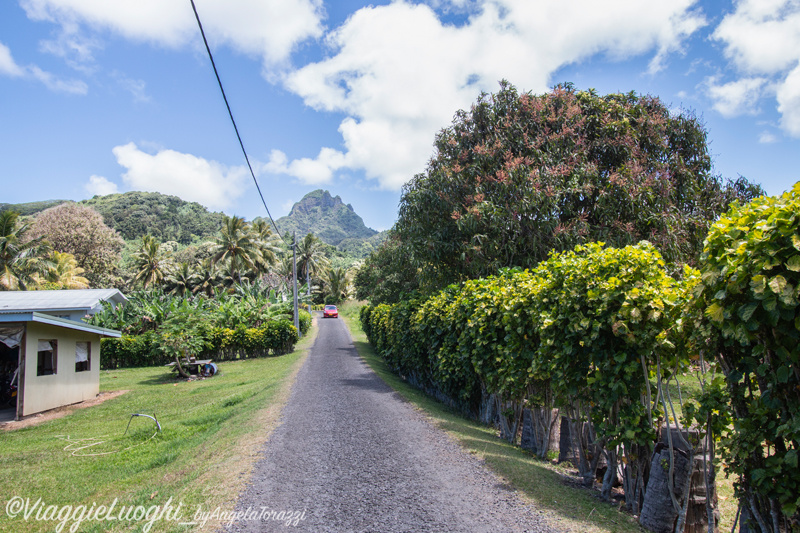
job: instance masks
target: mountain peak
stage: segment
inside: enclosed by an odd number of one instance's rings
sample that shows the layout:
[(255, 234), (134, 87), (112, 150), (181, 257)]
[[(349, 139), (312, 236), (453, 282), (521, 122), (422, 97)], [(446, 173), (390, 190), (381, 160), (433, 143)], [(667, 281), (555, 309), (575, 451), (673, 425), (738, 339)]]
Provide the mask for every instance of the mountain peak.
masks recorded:
[(344, 204), (340, 196), (332, 196), (328, 190), (318, 189), (307, 194), (298, 202), (294, 204), (289, 215), (278, 219), (276, 223), (282, 232), (297, 231), (299, 237), (309, 233), (313, 233), (325, 242), (335, 246), (345, 239), (350, 238), (369, 238), (378, 232), (365, 226), (362, 218), (356, 214), (351, 204)]

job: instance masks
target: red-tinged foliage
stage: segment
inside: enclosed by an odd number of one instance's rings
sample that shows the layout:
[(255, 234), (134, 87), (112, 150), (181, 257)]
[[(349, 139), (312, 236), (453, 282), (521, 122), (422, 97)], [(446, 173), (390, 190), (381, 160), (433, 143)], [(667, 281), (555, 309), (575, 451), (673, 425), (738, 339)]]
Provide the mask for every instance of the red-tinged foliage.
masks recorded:
[(584, 242), (601, 241), (620, 247), (645, 239), (652, 242), (670, 264), (695, 264), (709, 226), (735, 197), (749, 200), (763, 192), (742, 178), (732, 183), (713, 175), (704, 126), (690, 113), (672, 113), (658, 98), (631, 93), (600, 96), (593, 91), (577, 91), (570, 85), (561, 85), (544, 95), (521, 94), (504, 81), (498, 94), (483, 94), (469, 111), (459, 111), (451, 126), (440, 132), (435, 141), (436, 152), (425, 173), (415, 176), (404, 188), (397, 227), (398, 238), (420, 272), (420, 281), (431, 290), (455, 281), (490, 275), (503, 267), (532, 266), (545, 258), (550, 250), (566, 250)]

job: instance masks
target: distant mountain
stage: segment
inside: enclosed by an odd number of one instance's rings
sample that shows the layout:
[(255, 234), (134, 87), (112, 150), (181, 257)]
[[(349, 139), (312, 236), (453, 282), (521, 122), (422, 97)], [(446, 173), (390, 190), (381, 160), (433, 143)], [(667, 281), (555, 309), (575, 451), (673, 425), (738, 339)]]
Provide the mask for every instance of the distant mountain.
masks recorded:
[(48, 208), (64, 203), (68, 200), (45, 200), (47, 201), (42, 201), (14, 204), (0, 203), (0, 212), (8, 210), (12, 210), (23, 216), (30, 216)]
[[(188, 244), (214, 236), (221, 225), (223, 214), (209, 211), (203, 206), (194, 202), (187, 202), (177, 197), (153, 192), (137, 192), (136, 191), (95, 197), (78, 202), (91, 207), (100, 213), (108, 226), (118, 231), (126, 241), (136, 240), (146, 234), (150, 234), (163, 242), (176, 241), (182, 244)], [(49, 200), (17, 204), (0, 204), (0, 211), (13, 210), (30, 217), (46, 209), (67, 202), (66, 200)]]
[(350, 204), (344, 204), (339, 196), (332, 197), (327, 190), (318, 189), (307, 194), (298, 202), (294, 204), (289, 215), (278, 219), (276, 223), (281, 232), (289, 234), (296, 230), (299, 239), (308, 233), (312, 233), (328, 244), (336, 246), (347, 239), (349, 244), (355, 245), (357, 241), (365, 241), (379, 234), (376, 230), (366, 227), (361, 217), (357, 215)]
[[(153, 192), (134, 192), (92, 197), (79, 203), (92, 207), (102, 215), (106, 224), (119, 232), (126, 241), (133, 241), (148, 233), (163, 242), (176, 241), (186, 245), (209, 239), (216, 235), (222, 223), (223, 213), (212, 212), (198, 203), (185, 201), (177, 197)], [(386, 233), (366, 227), (362, 219), (349, 204), (344, 204), (339, 196), (332, 197), (328, 191), (319, 189), (306, 195), (294, 205), (289, 215), (275, 221), (283, 234), (296, 230), (299, 239), (311, 232), (345, 255), (357, 259), (362, 259), (378, 247), (386, 237)], [(0, 204), (0, 212), (12, 209), (26, 216), (32, 216), (43, 210), (66, 202), (66, 200), (48, 200), (18, 204)]]

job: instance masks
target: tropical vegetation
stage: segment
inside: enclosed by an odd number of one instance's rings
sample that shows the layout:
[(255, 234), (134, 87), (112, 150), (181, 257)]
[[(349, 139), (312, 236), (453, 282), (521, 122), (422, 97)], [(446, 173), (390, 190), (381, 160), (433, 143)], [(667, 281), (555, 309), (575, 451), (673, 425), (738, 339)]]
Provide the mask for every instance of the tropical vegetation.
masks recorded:
[[(506, 82), (497, 94), (483, 96), (436, 137), (436, 151), (427, 169), (404, 187), (398, 222), (381, 249), (369, 256), (355, 275), (356, 296), (371, 300), (361, 311), (362, 327), (378, 353), (402, 378), (474, 417), (492, 421), (509, 442), (518, 439), (523, 408), (532, 412), (536, 453), (546, 456), (554, 406), (569, 420), (569, 437), (579, 440), (574, 461), (585, 481), (593, 484), (600, 460), (605, 464), (601, 494), (609, 500), (614, 483), (621, 482), (627, 509), (644, 518), (652, 468), (663, 468), (668, 486), (662, 503), (674, 511), (669, 530), (682, 531), (692, 503), (686, 482), (696, 453), (702, 453), (700, 476), (711, 485), (720, 468), (735, 478), (739, 522), (756, 531), (775, 533), (800, 529), (800, 412), (800, 314), (800, 183), (781, 197), (764, 197), (762, 189), (743, 178), (727, 181), (713, 174), (704, 127), (691, 113), (670, 111), (656, 98), (631, 93), (601, 96), (565, 84), (544, 95), (520, 94)], [(691, 368), (698, 374), (699, 393), (683, 394), (677, 377)], [(715, 527), (711, 486), (704, 504), (709, 531)], [(657, 438), (669, 443), (669, 455), (658, 455)], [(670, 431), (677, 426), (692, 432)]]

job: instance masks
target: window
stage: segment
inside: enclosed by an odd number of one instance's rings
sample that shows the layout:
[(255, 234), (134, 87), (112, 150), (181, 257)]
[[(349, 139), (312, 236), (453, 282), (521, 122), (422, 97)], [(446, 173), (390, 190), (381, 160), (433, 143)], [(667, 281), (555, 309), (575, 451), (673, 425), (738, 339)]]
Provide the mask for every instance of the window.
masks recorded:
[(38, 347), (37, 376), (49, 375), (56, 374), (57, 350), (57, 340), (38, 340)]
[(90, 371), (91, 346), (91, 342), (76, 342), (76, 347), (75, 370), (77, 372)]

